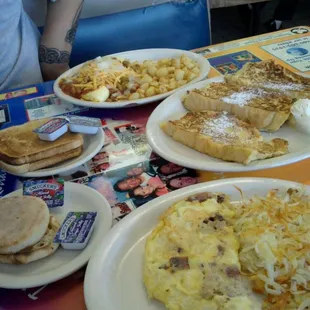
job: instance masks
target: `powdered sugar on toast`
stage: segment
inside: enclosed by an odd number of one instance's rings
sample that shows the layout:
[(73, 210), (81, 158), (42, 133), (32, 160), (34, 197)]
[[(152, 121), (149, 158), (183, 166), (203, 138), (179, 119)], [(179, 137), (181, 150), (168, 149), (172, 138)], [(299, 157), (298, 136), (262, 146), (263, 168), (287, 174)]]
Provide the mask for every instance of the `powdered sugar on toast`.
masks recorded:
[(226, 112), (217, 112), (219, 113), (214, 113), (214, 117), (211, 117), (205, 120), (202, 128), (200, 132), (202, 134), (210, 136), (213, 139), (219, 142), (226, 144), (226, 143), (230, 144), (236, 141), (239, 143), (247, 143), (252, 136), (253, 138), (252, 134), (248, 134), (245, 130), (245, 128), (241, 127), (237, 122), (235, 116), (232, 115)]
[(277, 82), (264, 82), (263, 84), (262, 82), (262, 87), (266, 88), (283, 92), (288, 91), (301, 91), (307, 89), (306, 85), (294, 83), (288, 83), (290, 82), (285, 83)]
[(223, 97), (222, 100), (223, 101), (226, 103), (231, 104), (236, 104), (240, 106), (244, 106), (250, 103), (253, 99), (262, 97), (263, 96), (268, 94), (267, 92), (261, 89), (245, 89), (247, 90), (242, 90), (238, 92), (232, 93), (231, 95)]

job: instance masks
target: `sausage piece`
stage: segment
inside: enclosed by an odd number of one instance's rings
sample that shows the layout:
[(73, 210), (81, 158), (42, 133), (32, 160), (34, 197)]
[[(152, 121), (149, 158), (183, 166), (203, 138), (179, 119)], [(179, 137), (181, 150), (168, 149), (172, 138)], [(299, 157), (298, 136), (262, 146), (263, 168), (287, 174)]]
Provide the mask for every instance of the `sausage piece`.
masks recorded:
[(235, 278), (239, 277), (240, 276), (240, 272), (237, 266), (230, 266), (226, 268), (225, 271), (228, 277)]
[(223, 216), (222, 215), (217, 213), (215, 216), (210, 216), (212, 217), (206, 218), (203, 222), (203, 223), (208, 224), (210, 222), (220, 221), (220, 222), (225, 220)]
[(181, 270), (190, 269), (188, 258), (189, 257), (171, 257), (169, 261), (170, 265), (173, 270)]

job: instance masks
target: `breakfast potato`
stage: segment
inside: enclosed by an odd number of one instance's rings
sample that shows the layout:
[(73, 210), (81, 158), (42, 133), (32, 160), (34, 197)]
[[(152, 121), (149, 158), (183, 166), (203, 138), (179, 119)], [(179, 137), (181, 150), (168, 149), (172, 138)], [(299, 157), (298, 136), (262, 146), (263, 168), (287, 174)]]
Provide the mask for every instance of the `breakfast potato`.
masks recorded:
[(81, 93), (85, 93), (92, 92), (99, 88), (104, 86), (108, 88), (110, 92), (110, 97), (105, 101), (112, 102), (131, 100), (136, 100), (141, 98), (150, 97), (159, 94), (163, 94), (179, 87), (183, 86), (200, 75), (200, 70), (198, 64), (191, 59), (183, 55), (177, 58), (167, 58), (156, 60), (146, 60), (142, 62), (125, 60), (121, 61), (116, 58), (111, 58), (111, 62), (115, 69), (106, 72), (104, 68), (100, 70), (100, 61), (96, 59), (85, 64), (79, 72), (69, 81), (62, 80), (59, 84), (60, 88), (66, 93), (75, 98), (81, 99)]

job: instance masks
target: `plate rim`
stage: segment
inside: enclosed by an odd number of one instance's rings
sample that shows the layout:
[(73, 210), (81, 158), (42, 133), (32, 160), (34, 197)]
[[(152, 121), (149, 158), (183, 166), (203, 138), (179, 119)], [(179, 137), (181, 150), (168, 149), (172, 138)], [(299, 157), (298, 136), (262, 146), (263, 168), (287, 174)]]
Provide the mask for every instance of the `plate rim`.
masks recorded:
[[(212, 82), (223, 81), (224, 76), (220, 76), (204, 80), (187, 86), (186, 88), (179, 90), (167, 98), (158, 105), (151, 114), (147, 121), (146, 130), (146, 134), (147, 140), (152, 149), (160, 156), (167, 160), (186, 167), (198, 170), (208, 171), (225, 172), (240, 172), (253, 171), (264, 170), (284, 166), (298, 162), (306, 159), (310, 157), (310, 146), (298, 152), (295, 152), (293, 157), (280, 160), (281, 156), (274, 158), (280, 158), (276, 160), (271, 164), (249, 165), (246, 166), (241, 164), (235, 163), (231, 163), (235, 166), (226, 166), (222, 167), (221, 163), (226, 162), (222, 160), (217, 162), (210, 162), (207, 166), (203, 167), (198, 163), (194, 161), (187, 161), (173, 157), (172, 155), (166, 153), (164, 149), (158, 145), (156, 140), (154, 138), (153, 130), (154, 116), (162, 110), (165, 105), (171, 105), (170, 101), (179, 98), (180, 94), (188, 90), (205, 86)], [(191, 150), (200, 154), (202, 154), (192, 148)], [(189, 148), (183, 144), (182, 147)], [(259, 161), (262, 162), (268, 159)], [(171, 137), (168, 138), (172, 139)]]
[[(82, 161), (79, 161), (73, 164), (69, 165), (65, 167), (59, 168), (57, 166), (54, 168), (43, 168), (35, 171), (24, 173), (26, 174), (18, 174), (10, 172), (7, 173), (9, 173), (16, 176), (23, 177), (44, 177), (52, 175), (59, 174), (66, 172), (78, 167), (78, 166), (82, 165), (88, 161), (95, 155), (99, 152), (104, 145), (105, 139), (105, 135), (103, 130), (101, 126), (95, 135), (88, 135), (91, 136), (97, 136), (98, 142), (93, 150), (88, 156), (84, 157)], [(79, 158), (77, 157), (78, 158), (74, 158), (67, 160), (70, 161)], [(81, 157), (83, 153), (79, 156), (80, 157)], [(45, 171), (49, 169), (51, 170), (47, 171)]]
[[(272, 183), (281, 187), (301, 187), (310, 189), (310, 185), (300, 183), (293, 181), (274, 178), (252, 177), (239, 177), (235, 178), (228, 178), (205, 182), (190, 186), (174, 191), (150, 201), (132, 212), (123, 219), (108, 232), (102, 241), (96, 252), (89, 261), (86, 271), (84, 281), (84, 296), (87, 309), (92, 310), (97, 310), (99, 305), (95, 302), (98, 298), (96, 291), (93, 289), (96, 284), (92, 280), (94, 274), (98, 273), (98, 265), (101, 257), (106, 258), (108, 255), (109, 250), (113, 247), (113, 243), (117, 242), (119, 236), (123, 230), (126, 230), (137, 221), (141, 220), (144, 214), (150, 212), (149, 210), (155, 208), (160, 204), (171, 204), (193, 194), (208, 190), (212, 191), (213, 186), (214, 187), (229, 185), (236, 186), (240, 186), (245, 183), (262, 184), (268, 184), (265, 186), (271, 189), (273, 188)], [(106, 306), (104, 306), (103, 310), (109, 310), (110, 303)]]
[(74, 98), (62, 92), (59, 86), (59, 82), (63, 77), (67, 76), (71, 72), (79, 68), (89, 61), (87, 61), (76, 66), (71, 68), (58, 77), (54, 83), (53, 88), (54, 93), (62, 100), (67, 101), (73, 104), (80, 106), (96, 108), (105, 108), (109, 109), (116, 108), (125, 108), (139, 106), (152, 103), (158, 101), (162, 100), (176, 92), (190, 85), (200, 81), (206, 78), (211, 70), (211, 66), (209, 61), (204, 56), (191, 51), (178, 49), (162, 48), (151, 48), (147, 49), (140, 49), (121, 52), (108, 55), (101, 57), (121, 57), (122, 55), (130, 53), (131, 54), (148, 51), (153, 52), (159, 51), (176, 52), (181, 52), (185, 54), (193, 59), (199, 59), (205, 63), (206, 68), (205, 72), (201, 73), (198, 77), (186, 84), (176, 89), (163, 94), (159, 94), (151, 97), (135, 100), (130, 100), (117, 103), (110, 103), (104, 102), (96, 103), (79, 99)]
[[(56, 269), (50, 270), (45, 273), (37, 275), (27, 276), (18, 277), (14, 276), (9, 284), (7, 284), (7, 277), (11, 277), (8, 275), (6, 275), (6, 283), (1, 283), (1, 275), (0, 278), (0, 288), (11, 289), (24, 289), (42, 286), (53, 283), (66, 277), (72, 274), (81, 268), (87, 263), (97, 250), (95, 247), (91, 253), (89, 249), (86, 253), (88, 253), (85, 258), (80, 258), (76, 257), (77, 261), (70, 269), (64, 268), (68, 263)], [(80, 184), (72, 182), (65, 182), (67, 188), (76, 187), (84, 187), (91, 192), (92, 192), (92, 196), (96, 196), (102, 200), (99, 211), (103, 216), (103, 220), (100, 226), (97, 224), (98, 229), (98, 233), (105, 235), (111, 230), (112, 222), (112, 213), (111, 208), (108, 202), (105, 197), (95, 190), (87, 186)], [(17, 189), (2, 198), (9, 197), (15, 193), (20, 193), (22, 189)], [(108, 221), (106, 222), (110, 224), (103, 225), (103, 221)], [(60, 270), (61, 275), (54, 270)], [(80, 251), (82, 254), (86, 249)], [(47, 273), (48, 277), (43, 279), (46, 275)], [(97, 243), (100, 244), (101, 240)], [(18, 282), (15, 284), (12, 282)]]

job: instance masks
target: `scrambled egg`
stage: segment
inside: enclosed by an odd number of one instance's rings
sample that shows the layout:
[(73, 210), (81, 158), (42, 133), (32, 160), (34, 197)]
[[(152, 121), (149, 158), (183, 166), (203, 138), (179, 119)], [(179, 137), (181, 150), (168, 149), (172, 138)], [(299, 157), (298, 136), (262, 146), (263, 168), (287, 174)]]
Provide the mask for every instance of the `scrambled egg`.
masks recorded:
[(235, 235), (231, 224), (235, 213), (231, 207), (227, 198), (224, 194), (205, 193), (190, 197), (171, 206), (161, 218), (159, 223), (147, 240), (144, 262), (144, 281), (149, 297), (162, 301), (169, 310), (218, 310), (222, 309), (237, 310), (252, 310), (256, 308), (241, 278), (238, 255), (239, 243)]

